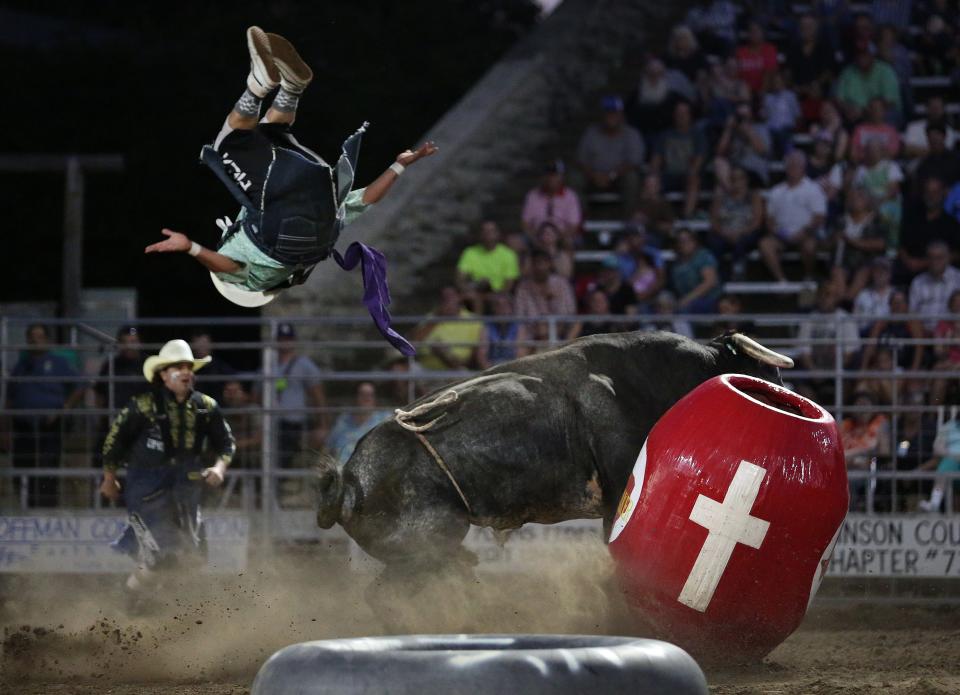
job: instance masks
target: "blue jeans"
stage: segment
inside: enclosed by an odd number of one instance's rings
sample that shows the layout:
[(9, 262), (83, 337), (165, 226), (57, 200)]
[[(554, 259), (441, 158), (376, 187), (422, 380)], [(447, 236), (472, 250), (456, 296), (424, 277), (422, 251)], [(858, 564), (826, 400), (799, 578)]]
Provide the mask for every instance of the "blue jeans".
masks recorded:
[(128, 525), (119, 539), (114, 542), (113, 547), (152, 568), (174, 562), (182, 555), (193, 555), (195, 559), (205, 559), (205, 544), (200, 507), (204, 484), (200, 474), (202, 467), (193, 465), (176, 464), (153, 467), (131, 467), (125, 480), (124, 497), (129, 514)]

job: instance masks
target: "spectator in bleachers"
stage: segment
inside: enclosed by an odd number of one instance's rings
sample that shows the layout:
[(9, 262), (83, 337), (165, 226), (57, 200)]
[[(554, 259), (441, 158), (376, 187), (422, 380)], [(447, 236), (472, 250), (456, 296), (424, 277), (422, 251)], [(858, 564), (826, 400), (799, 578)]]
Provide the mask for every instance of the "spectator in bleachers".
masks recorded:
[(376, 391), (373, 382), (365, 381), (357, 384), (355, 405), (358, 410), (343, 413), (339, 415), (334, 424), (326, 443), (326, 449), (337, 461), (341, 466), (345, 464), (352, 454), (358, 442), (363, 436), (377, 425), (388, 420), (393, 416), (389, 409), (377, 408)]
[(885, 101), (880, 97), (872, 97), (868, 103), (865, 119), (854, 128), (851, 141), (851, 158), (853, 162), (859, 164), (864, 160), (866, 147), (869, 143), (876, 142), (880, 144), (884, 158), (894, 159), (898, 156), (901, 145), (900, 133), (896, 129), (884, 120), (887, 109)]
[(672, 237), (675, 214), (672, 206), (664, 197), (662, 191), (662, 184), (660, 176), (654, 173), (649, 173), (643, 177), (643, 183), (637, 209), (633, 219), (634, 223), (641, 225), (650, 232), (652, 237), (660, 243)]
[(694, 86), (699, 85), (706, 77), (708, 66), (708, 62), (690, 28), (684, 25), (676, 25), (672, 30), (668, 43), (665, 62), (667, 67), (681, 71)]
[(783, 72), (777, 70), (767, 74), (766, 89), (763, 98), (763, 111), (766, 121), (766, 126), (773, 144), (773, 155), (780, 158), (793, 147), (792, 140), (794, 131), (802, 115), (795, 91), (788, 87)]
[[(920, 466), (920, 470), (935, 470), (941, 473), (953, 473), (960, 472), (960, 423), (954, 417), (939, 426), (933, 445), (933, 458)], [(941, 478), (934, 481), (929, 500), (921, 500), (918, 505), (919, 510), (927, 512), (935, 512), (940, 511), (947, 485), (955, 485), (954, 481)], [(947, 512), (954, 512), (951, 508)]]
[(621, 273), (621, 265), (617, 255), (611, 254), (601, 261), (601, 266), (594, 280), (587, 285), (587, 293), (597, 290), (602, 291), (607, 296), (610, 314), (621, 315), (636, 313), (637, 299), (630, 282), (624, 279)]
[(910, 83), (913, 71), (911, 51), (900, 41), (900, 36), (896, 26), (889, 24), (883, 24), (880, 28), (877, 43), (877, 59), (887, 62), (894, 70), (900, 84), (901, 109), (904, 114), (912, 113), (913, 105), (912, 88)]
[(861, 333), (866, 334), (873, 324), (873, 320), (889, 315), (890, 310), (889, 305), (893, 288), (891, 284), (892, 272), (891, 261), (883, 255), (873, 258), (869, 266), (868, 284), (856, 294), (853, 304), (853, 314), (864, 319), (859, 322)]
[(749, 174), (741, 167), (734, 167), (731, 173), (729, 189), (718, 185), (714, 191), (710, 214), (710, 229), (707, 241), (709, 247), (718, 259), (723, 258), (728, 251), (731, 255), (731, 276), (736, 279), (742, 279), (745, 273), (746, 256), (755, 248), (762, 232), (763, 218), (763, 198), (759, 191), (751, 188)]
[[(519, 317), (540, 318), (546, 316), (573, 316), (576, 312), (576, 300), (570, 283), (554, 272), (550, 257), (544, 251), (536, 250), (531, 254), (531, 276), (518, 283), (516, 295), (516, 312)], [(531, 325), (534, 340), (544, 341), (549, 339), (549, 325), (543, 321)], [(557, 338), (564, 340), (568, 340), (573, 324), (559, 324)]]
[(716, 145), (716, 156), (714, 160), (714, 172), (718, 185), (729, 189), (731, 167), (736, 166), (743, 168), (765, 185), (770, 177), (768, 173), (769, 165), (767, 158), (771, 153), (771, 139), (766, 125), (755, 120), (753, 110), (749, 103), (738, 104), (734, 117), (730, 117), (720, 138)]
[(909, 312), (925, 318), (924, 325), (927, 330), (932, 332), (936, 321), (935, 317), (946, 314), (948, 309), (947, 303), (951, 295), (960, 288), (960, 269), (952, 265), (949, 245), (942, 241), (931, 241), (927, 247), (927, 261), (926, 270), (915, 277), (909, 287)]
[[(916, 64), (920, 74), (930, 76), (950, 75), (956, 68), (958, 63), (958, 55), (957, 38), (954, 31), (940, 14), (931, 13), (922, 26), (922, 33), (914, 41), (914, 50), (917, 57)], [(956, 15), (953, 9), (954, 22)]]
[(853, 186), (848, 191), (846, 198), (846, 212), (836, 225), (830, 241), (833, 249), (833, 258), (831, 277), (843, 301), (852, 301), (867, 284), (871, 272), (870, 262), (884, 253), (887, 246), (887, 232), (876, 213), (872, 199), (866, 189), (860, 186)]
[(711, 66), (709, 79), (703, 84), (701, 97), (708, 126), (709, 132), (720, 132), (724, 127), (730, 116), (734, 115), (737, 104), (749, 102), (751, 98), (750, 88), (744, 80), (740, 77), (738, 64), (735, 57), (731, 56), (720, 62)]
[[(936, 431), (935, 416), (918, 412), (915, 408), (927, 405), (925, 395), (921, 389), (913, 388), (906, 391), (904, 403), (905, 407), (898, 419), (898, 441), (896, 467), (900, 470), (914, 470), (930, 459), (933, 453), (932, 446)], [(902, 483), (904, 488), (916, 490), (916, 484)]]
[(682, 313), (713, 313), (722, 290), (720, 285), (717, 260), (711, 252), (701, 246), (695, 234), (686, 228), (677, 231), (675, 244), (676, 258), (670, 270), (671, 286), (677, 297), (677, 309)]
[[(948, 300), (948, 308), (951, 318), (938, 320), (933, 335), (939, 341), (932, 346), (934, 361), (933, 369), (937, 371), (960, 371), (960, 291), (953, 291)], [(932, 404), (945, 404), (949, 379), (939, 378), (932, 381), (930, 399)]]
[[(663, 290), (657, 295), (654, 305), (654, 316), (642, 325), (645, 330), (663, 330), (690, 338), (694, 336), (692, 325), (690, 321), (677, 315), (677, 303), (675, 295), (670, 290)], [(657, 317), (674, 316), (670, 319)]]
[(700, 188), (701, 172), (708, 150), (708, 144), (703, 132), (694, 124), (691, 105), (686, 102), (678, 102), (674, 107), (673, 127), (661, 134), (657, 140), (651, 160), (651, 170), (660, 174), (664, 189), (668, 191), (683, 191), (685, 195), (683, 214), (685, 218), (692, 216), (697, 204)]
[[(389, 396), (388, 400), (391, 405), (398, 406), (411, 402), (425, 391), (421, 384), (412, 375), (423, 373), (423, 368), (419, 363), (404, 356), (397, 355), (392, 349), (383, 367), (396, 376), (389, 382)], [(432, 389), (434, 382), (429, 382), (429, 388)]]
[(831, 144), (833, 161), (838, 162), (846, 159), (849, 147), (850, 137), (844, 125), (842, 115), (836, 103), (828, 100), (823, 102), (820, 108), (819, 120), (810, 127), (810, 135), (815, 140), (824, 139)]
[(581, 191), (619, 191), (625, 216), (631, 215), (636, 207), (639, 184), (639, 170), (645, 162), (645, 147), (639, 132), (625, 122), (623, 102), (619, 96), (610, 95), (603, 98), (601, 104), (603, 116), (600, 122), (590, 125), (581, 138), (577, 151), (581, 182), (578, 186)]
[[(51, 352), (48, 330), (43, 324), (31, 324), (26, 331), (27, 351), (23, 352), (10, 373), (11, 378), (22, 379), (8, 383), (8, 407), (14, 411), (12, 419), (12, 463), (15, 468), (55, 468), (60, 466), (63, 420), (60, 411), (70, 409), (82, 402), (84, 390), (77, 380), (77, 370), (62, 356)], [(26, 497), (28, 505), (49, 507), (58, 506), (58, 478), (34, 476), (28, 480)], [(48, 410), (52, 412), (41, 414), (17, 414), (21, 410)], [(44, 381), (31, 381), (29, 377), (38, 377)]]
[[(923, 345), (901, 345), (898, 341), (909, 340), (919, 340), (925, 337), (924, 327), (919, 320), (892, 319), (887, 316), (879, 318), (871, 327), (867, 335), (869, 339), (863, 350), (862, 369), (871, 369), (874, 361), (874, 356), (881, 345), (895, 347), (895, 364), (901, 368), (913, 371), (919, 370), (924, 362), (925, 351)], [(906, 295), (902, 290), (895, 290), (890, 294), (889, 315), (903, 315), (909, 312)]]
[(506, 234), (504, 244), (516, 254), (517, 258), (518, 269), (520, 274), (518, 280), (529, 276), (530, 270), (530, 259), (531, 245), (529, 239), (524, 232), (517, 231), (511, 231)]
[(815, 117), (820, 101), (827, 95), (836, 71), (836, 62), (827, 37), (821, 34), (818, 19), (808, 12), (799, 18), (797, 36), (791, 43), (785, 54), (785, 66), (789, 71), (797, 93), (801, 100), (813, 106), (805, 114), (808, 118)]
[(739, 67), (740, 76), (748, 85), (754, 94), (758, 94), (762, 91), (766, 74), (778, 69), (777, 48), (771, 43), (766, 41), (764, 28), (758, 20), (751, 20), (747, 28), (747, 43), (737, 48), (735, 53)]
[(574, 254), (555, 225), (549, 222), (544, 222), (538, 229), (535, 236), (535, 247), (547, 253), (551, 258), (555, 272), (567, 280), (572, 280), (574, 269)]
[(806, 175), (821, 187), (827, 199), (827, 223), (833, 226), (839, 216), (842, 205), (843, 191), (848, 184), (848, 180), (852, 175), (848, 170), (846, 163), (839, 164), (833, 160), (831, 143), (827, 139), (819, 137), (814, 140), (812, 149), (807, 161)]
[(736, 320), (729, 318), (743, 313), (743, 303), (739, 296), (731, 294), (723, 294), (719, 299), (717, 305), (718, 320), (713, 326), (712, 335), (721, 335), (727, 332), (736, 332), (744, 334), (753, 334), (756, 327), (752, 321)]
[[(115, 408), (121, 408), (134, 396), (144, 391), (142, 369), (145, 358), (141, 352), (141, 339), (137, 328), (130, 326), (122, 326), (116, 334), (116, 353), (113, 360), (113, 376), (118, 379), (113, 385), (113, 404)], [(110, 369), (109, 360), (105, 360), (99, 372), (99, 379), (94, 389), (99, 407), (104, 408), (109, 406), (109, 390), (112, 386), (107, 382)], [(130, 381), (120, 380), (128, 377)]]
[(463, 302), (461, 294), (455, 286), (446, 286), (441, 289), (438, 307), (415, 331), (415, 339), (423, 343), (419, 362), (425, 369), (440, 370), (457, 370), (474, 366), (483, 327), (481, 322), (473, 319), (475, 315), (462, 306)]
[(950, 188), (945, 200), (943, 207), (945, 214), (953, 220), (960, 222), (960, 180)]
[(617, 248), (617, 255), (621, 276), (633, 290), (638, 313), (648, 313), (652, 308), (652, 302), (665, 284), (665, 268), (661, 252), (655, 245), (648, 243), (648, 234), (642, 226), (632, 225)]
[(212, 354), (213, 345), (209, 331), (205, 329), (196, 329), (190, 336), (190, 344), (192, 352), (197, 359), (203, 359), (209, 356), (210, 360), (203, 369), (203, 374), (195, 377), (198, 388), (221, 404), (223, 400), (224, 378), (235, 374), (236, 370), (221, 358)]
[(501, 242), (501, 234), (498, 225), (493, 220), (487, 220), (481, 223), (479, 230), (479, 243), (467, 247), (462, 253), (457, 264), (457, 287), (472, 310), (479, 313), (482, 309), (487, 295), (491, 292), (510, 292), (520, 274), (517, 254), (510, 248)]
[(527, 234), (532, 235), (546, 222), (553, 224), (570, 244), (574, 244), (579, 234), (582, 222), (582, 212), (579, 199), (574, 190), (566, 186), (564, 180), (565, 164), (557, 158), (546, 165), (540, 185), (530, 190), (526, 195), (521, 215), (524, 228)]
[(853, 18), (852, 22), (847, 26), (847, 39), (843, 48), (845, 56), (845, 61), (849, 63), (854, 61), (858, 53), (865, 51), (876, 52), (876, 26), (871, 15), (859, 11)]
[(730, 53), (736, 44), (736, 23), (738, 12), (738, 7), (728, 0), (700, 0), (687, 12), (684, 22), (695, 34), (700, 44), (704, 46), (705, 51), (722, 57)]
[[(600, 319), (590, 321), (584, 320), (578, 321), (570, 335), (571, 339), (579, 337), (601, 334), (620, 332), (626, 329), (627, 325), (623, 323)], [(584, 313), (593, 316), (605, 317), (611, 314), (609, 299), (606, 293), (599, 288), (588, 291), (584, 304)]]
[[(860, 348), (860, 339), (856, 323), (845, 310), (839, 307), (840, 296), (832, 282), (826, 281), (817, 286), (816, 307), (810, 314), (808, 320), (801, 323), (796, 339), (800, 345), (799, 362), (802, 369), (813, 370), (834, 369), (836, 365), (836, 346), (839, 342), (843, 368), (851, 368), (854, 364)], [(811, 381), (814, 400), (828, 399), (833, 385), (830, 379)]]
[(786, 281), (779, 255), (785, 247), (799, 247), (806, 277), (814, 277), (818, 236), (823, 226), (826, 214), (827, 202), (822, 189), (805, 175), (807, 157), (801, 150), (793, 150), (784, 158), (785, 180), (773, 187), (768, 196), (766, 212), (766, 222), (767, 234), (759, 240), (758, 245), (765, 264), (777, 281)]
[(879, 222), (892, 247), (897, 245), (902, 215), (902, 203), (901, 184), (904, 180), (904, 174), (896, 162), (887, 157), (879, 141), (870, 139), (865, 148), (864, 161), (853, 171), (852, 186), (864, 188), (870, 196), (877, 214)]
[(294, 344), (297, 337), (295, 328), (291, 323), (279, 323), (276, 331), (277, 351), (276, 373), (280, 376), (274, 382), (276, 407), (281, 411), (278, 415), (279, 425), (279, 461), (282, 468), (293, 467), (296, 459), (305, 446), (321, 447), (329, 428), (329, 415), (324, 411), (307, 413), (306, 408), (326, 408), (326, 392), (321, 378), (322, 372), (311, 358), (298, 352)]
[(855, 62), (844, 68), (839, 77), (836, 87), (836, 97), (847, 120), (851, 122), (857, 122), (863, 118), (870, 99), (878, 97), (883, 99), (888, 109), (886, 119), (896, 123), (901, 113), (900, 89), (896, 74), (891, 66), (883, 61), (876, 60), (872, 51), (866, 49), (857, 51)]
[(945, 241), (954, 257), (960, 254), (960, 223), (945, 212), (946, 187), (944, 181), (936, 177), (930, 177), (923, 184), (923, 198), (921, 203), (909, 206), (903, 217), (898, 252), (899, 274), (907, 279), (924, 270), (928, 263), (927, 248), (932, 241)]
[(928, 148), (927, 153), (916, 162), (916, 167), (913, 173), (914, 192), (915, 197), (921, 194), (924, 182), (930, 178), (936, 178), (943, 181), (954, 182), (960, 180), (960, 151), (946, 149), (946, 130), (942, 123), (932, 123), (927, 126), (927, 134)]
[(227, 414), (231, 430), (235, 439), (236, 451), (231, 468), (259, 468), (261, 464), (262, 424), (259, 412), (252, 400), (250, 394), (241, 381), (234, 379), (223, 383), (223, 400), (222, 407), (229, 410)]
[(903, 136), (904, 156), (913, 159), (925, 156), (930, 148), (927, 136), (927, 129), (929, 125), (934, 124), (939, 125), (945, 133), (945, 148), (953, 150), (958, 140), (958, 133), (950, 124), (945, 108), (944, 97), (938, 93), (929, 97), (926, 102), (926, 118), (911, 121), (906, 128)]
[(862, 361), (861, 369), (882, 373), (881, 377), (863, 377), (854, 382), (854, 390), (858, 392), (866, 392), (872, 395), (876, 403), (883, 405), (890, 405), (894, 402), (895, 394), (897, 403), (902, 402), (901, 394), (904, 390), (904, 380), (892, 378), (896, 370), (896, 364), (893, 351), (890, 347), (881, 345), (870, 356), (869, 361)]
[(498, 293), (491, 296), (489, 300), (491, 315), (485, 322), (477, 354), (478, 366), (483, 369), (530, 354), (532, 350), (530, 346), (522, 344), (531, 339), (527, 324), (510, 318), (516, 315), (513, 298), (506, 293)]
[[(884, 414), (872, 412), (868, 409), (877, 406), (871, 393), (861, 391), (854, 395), (853, 406), (865, 409), (845, 418), (841, 425), (841, 443), (843, 447), (845, 460), (848, 470), (862, 471), (869, 470), (874, 457), (889, 455), (889, 439), (887, 418)], [(862, 510), (867, 481), (862, 479), (850, 480), (850, 510)]]
[(626, 108), (629, 123), (641, 132), (654, 134), (667, 129), (670, 125), (675, 105), (678, 100), (692, 101), (696, 99), (696, 90), (684, 74), (676, 70), (669, 70), (659, 58), (652, 56), (646, 60), (637, 89), (633, 91)]

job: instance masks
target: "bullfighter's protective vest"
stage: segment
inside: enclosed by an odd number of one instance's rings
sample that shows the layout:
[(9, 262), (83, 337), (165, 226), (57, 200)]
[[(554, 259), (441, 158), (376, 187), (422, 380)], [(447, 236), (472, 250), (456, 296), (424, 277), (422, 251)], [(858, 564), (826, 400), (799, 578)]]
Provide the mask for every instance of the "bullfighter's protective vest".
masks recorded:
[(292, 137), (288, 135), (290, 147), (272, 145), (272, 161), (267, 171), (260, 201), (252, 201), (226, 170), (220, 153), (210, 146), (202, 148), (201, 159), (224, 184), (244, 210), (222, 236), (221, 244), (234, 233), (243, 232), (264, 253), (279, 262), (294, 268), (290, 278), (280, 288), (304, 283), (315, 265), (328, 257), (333, 249), (343, 225), (346, 199), (352, 188), (361, 138), (368, 124), (364, 124), (345, 141), (335, 171), (325, 162), (308, 157)]

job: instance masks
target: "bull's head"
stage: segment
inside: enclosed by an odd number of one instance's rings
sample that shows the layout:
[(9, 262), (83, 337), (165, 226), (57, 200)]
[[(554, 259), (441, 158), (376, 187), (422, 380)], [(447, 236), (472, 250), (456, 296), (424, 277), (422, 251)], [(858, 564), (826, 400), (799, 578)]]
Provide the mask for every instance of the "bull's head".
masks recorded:
[(764, 346), (743, 334), (730, 332), (711, 340), (711, 344), (718, 352), (718, 366), (722, 373), (741, 373), (759, 377), (780, 385), (783, 384), (780, 373), (780, 368), (792, 368), (795, 362), (789, 357), (778, 353)]

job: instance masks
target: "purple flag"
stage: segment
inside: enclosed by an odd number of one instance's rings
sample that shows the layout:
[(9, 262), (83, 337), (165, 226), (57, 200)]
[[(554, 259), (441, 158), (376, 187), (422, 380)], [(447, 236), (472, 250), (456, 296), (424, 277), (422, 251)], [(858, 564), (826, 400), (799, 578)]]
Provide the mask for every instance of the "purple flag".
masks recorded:
[(386, 278), (386, 260), (384, 255), (376, 249), (355, 241), (350, 244), (343, 255), (334, 249), (333, 256), (340, 267), (348, 271), (353, 269), (361, 261), (362, 268), (364, 292), (362, 300), (382, 335), (397, 349), (403, 354), (409, 356), (416, 352), (413, 346), (390, 326), (390, 315), (387, 307), (391, 301)]

